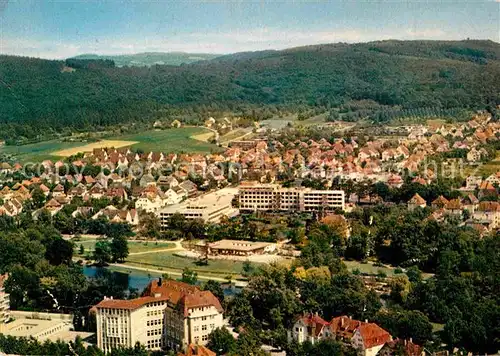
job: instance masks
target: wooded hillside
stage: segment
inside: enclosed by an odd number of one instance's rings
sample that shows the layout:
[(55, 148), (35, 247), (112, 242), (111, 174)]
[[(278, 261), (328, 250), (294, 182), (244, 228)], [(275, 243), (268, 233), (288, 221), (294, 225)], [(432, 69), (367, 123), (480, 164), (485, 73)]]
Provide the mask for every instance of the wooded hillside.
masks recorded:
[(198, 112), (219, 109), (239, 110), (264, 105), (292, 109), (299, 106), (339, 107), (353, 101), (369, 100), (384, 106), (402, 109), (427, 108), (481, 108), (500, 103), (500, 44), (490, 41), (387, 41), (358, 44), (333, 44), (310, 46), (278, 51), (239, 53), (201, 62), (181, 66), (123, 67), (89, 66), (68, 71), (64, 62), (12, 56), (0, 56), (0, 139), (31, 138), (52, 131), (58, 133), (126, 123), (150, 120), (165, 116), (173, 108)]

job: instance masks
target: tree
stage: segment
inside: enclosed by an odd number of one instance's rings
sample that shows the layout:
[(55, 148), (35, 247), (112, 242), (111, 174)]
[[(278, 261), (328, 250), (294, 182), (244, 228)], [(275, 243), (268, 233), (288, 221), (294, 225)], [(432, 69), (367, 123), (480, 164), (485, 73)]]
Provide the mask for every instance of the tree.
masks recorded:
[(109, 241), (104, 239), (98, 239), (96, 242), (94, 251), (93, 258), (99, 266), (100, 265), (104, 265), (108, 263), (112, 260), (111, 247), (111, 245)]
[(219, 301), (220, 301), (222, 305), (224, 301), (224, 292), (219, 282), (213, 280), (209, 280), (203, 285), (203, 290), (207, 290), (211, 292), (217, 297)]
[(33, 208), (36, 209), (37, 209), (41, 208), (44, 204), (46, 200), (46, 197), (42, 190), (38, 187), (36, 187), (31, 193), (31, 199), (33, 204)]
[(187, 267), (183, 269), (182, 276), (182, 282), (194, 285), (197, 283), (197, 274), (196, 272), (191, 270)]
[(53, 265), (68, 264), (72, 260), (74, 247), (72, 242), (65, 240), (59, 236), (51, 242), (47, 248), (45, 255), (46, 259)]
[(248, 277), (252, 275), (254, 271), (254, 268), (250, 261), (247, 260), (243, 262), (243, 264), (242, 271), (243, 269), (242, 275), (246, 277)]
[(79, 254), (82, 255), (85, 253), (85, 248), (83, 244), (80, 244), (79, 250)]
[(118, 262), (123, 262), (127, 257), (129, 253), (128, 244), (128, 240), (124, 237), (126, 236), (115, 236), (112, 240), (110, 246), (110, 251), (112, 258), (113, 261)]
[(211, 332), (209, 336), (207, 347), (211, 350), (217, 353), (217, 355), (223, 355), (237, 351), (236, 345), (236, 341), (230, 332), (224, 327), (218, 328)]
[(432, 325), (426, 315), (419, 311), (412, 311), (399, 310), (395, 311), (386, 311), (378, 313), (375, 318), (376, 322), (394, 336), (404, 339), (412, 338), (417, 344), (423, 344), (427, 341), (432, 339)]
[(153, 213), (141, 212), (140, 219), (139, 218), (140, 225), (139, 227), (141, 235), (146, 236), (152, 238), (159, 238), (161, 234), (161, 226), (159, 218)]

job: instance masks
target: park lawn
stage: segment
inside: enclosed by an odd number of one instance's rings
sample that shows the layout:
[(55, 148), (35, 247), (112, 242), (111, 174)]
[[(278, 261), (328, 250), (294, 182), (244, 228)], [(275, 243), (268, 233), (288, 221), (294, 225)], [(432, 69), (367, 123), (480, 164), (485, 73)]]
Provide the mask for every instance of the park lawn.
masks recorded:
[[(174, 252), (162, 252), (160, 253), (142, 255), (129, 255), (126, 261), (126, 264), (136, 265), (145, 268), (160, 269), (162, 268), (181, 271), (186, 267), (201, 273), (211, 273), (223, 276), (230, 274), (237, 275), (241, 275), (243, 268), (243, 262), (226, 260), (209, 260), (208, 265), (196, 265), (196, 259), (186, 257), (176, 256)], [(260, 265), (257, 263), (252, 263), (255, 265)]]
[(191, 137), (209, 132), (211, 131), (200, 127), (185, 127), (181, 128), (175, 128), (163, 130), (151, 130), (139, 133), (129, 134), (108, 138), (114, 140), (136, 141), (137, 143), (131, 146), (134, 149), (139, 149), (145, 152), (153, 151), (172, 152), (181, 152), (192, 153), (196, 152), (203, 153), (208, 153), (219, 149), (216, 145), (195, 139)]
[(351, 272), (357, 269), (362, 273), (370, 274), (372, 275), (376, 275), (380, 272), (379, 271), (383, 272), (388, 276), (393, 276), (394, 274), (394, 270), (393, 268), (385, 267), (377, 267), (370, 263), (362, 263), (358, 261), (351, 261), (345, 260), (342, 262), (344, 262), (348, 269)]
[[(152, 251), (162, 249), (174, 248), (176, 244), (165, 242), (128, 241), (128, 245), (129, 249), (129, 253), (134, 253)], [(96, 239), (90, 240), (74, 241), (75, 245), (74, 247), (76, 251), (79, 251), (81, 245), (83, 245), (85, 249), (85, 253), (91, 252), (94, 250)]]

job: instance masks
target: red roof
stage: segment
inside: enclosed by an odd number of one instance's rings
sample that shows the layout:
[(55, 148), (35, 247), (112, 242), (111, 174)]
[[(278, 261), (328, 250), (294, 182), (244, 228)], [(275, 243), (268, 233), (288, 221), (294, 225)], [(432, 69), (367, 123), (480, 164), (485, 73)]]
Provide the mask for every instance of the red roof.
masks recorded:
[(330, 324), (331, 329), (333, 333), (346, 339), (351, 339), (353, 335), (356, 330), (361, 324), (361, 322), (357, 320), (353, 320), (353, 319), (347, 316), (341, 316), (339, 317), (333, 318)]
[(140, 298), (129, 300), (105, 299), (95, 306), (98, 308), (133, 309), (139, 308), (148, 303), (160, 301), (167, 301), (182, 308), (186, 317), (188, 314), (188, 309), (210, 306), (214, 306), (219, 312), (223, 312), (222, 306), (217, 298), (209, 291), (201, 291), (198, 287), (181, 282), (170, 280), (160, 281), (152, 281), (146, 288)]
[(379, 326), (373, 323), (363, 323), (357, 328), (363, 340), (364, 345), (365, 349), (368, 349), (376, 346), (383, 345), (392, 339), (391, 335), (387, 331), (383, 329)]

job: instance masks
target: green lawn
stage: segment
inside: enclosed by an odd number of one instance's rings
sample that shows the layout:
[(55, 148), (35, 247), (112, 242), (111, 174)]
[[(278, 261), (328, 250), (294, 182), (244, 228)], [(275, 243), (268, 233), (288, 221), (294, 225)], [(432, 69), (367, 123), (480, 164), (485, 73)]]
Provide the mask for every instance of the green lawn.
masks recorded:
[(183, 128), (161, 130), (152, 130), (139, 133), (118, 136), (107, 138), (110, 139), (132, 141), (136, 141), (140, 142), (131, 147), (135, 149), (141, 149), (146, 152), (149, 151), (176, 152), (182, 152), (191, 153), (195, 152), (206, 153), (219, 148), (216, 145), (191, 138), (191, 136), (204, 133), (210, 131), (203, 128), (195, 127), (185, 127)]
[(235, 274), (240, 275), (243, 269), (243, 262), (238, 261), (220, 260), (209, 260), (208, 266), (201, 266), (196, 264), (196, 260), (191, 258), (177, 256), (172, 252), (163, 252), (159, 253), (144, 255), (132, 255), (127, 258), (126, 263), (146, 268), (159, 269), (166, 268), (164, 269), (178, 270), (180, 271), (187, 267), (198, 272), (217, 274), (223, 276), (230, 274)]
[(353, 271), (357, 269), (362, 273), (364, 273), (376, 275), (380, 271), (384, 272), (387, 276), (393, 276), (394, 274), (394, 269), (386, 267), (377, 267), (370, 263), (362, 263), (358, 261), (351, 261), (343, 260), (346, 265), (349, 271)]
[[(162, 249), (174, 248), (176, 244), (165, 242), (147, 242), (133, 241), (129, 241), (128, 244), (129, 249), (129, 253), (134, 253), (152, 251)], [(85, 253), (93, 251), (95, 246), (96, 238), (91, 240), (75, 241), (75, 250), (78, 252), (80, 248), (80, 245), (83, 245), (85, 249)]]

